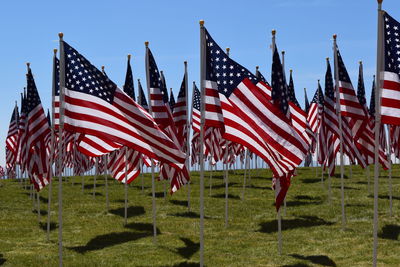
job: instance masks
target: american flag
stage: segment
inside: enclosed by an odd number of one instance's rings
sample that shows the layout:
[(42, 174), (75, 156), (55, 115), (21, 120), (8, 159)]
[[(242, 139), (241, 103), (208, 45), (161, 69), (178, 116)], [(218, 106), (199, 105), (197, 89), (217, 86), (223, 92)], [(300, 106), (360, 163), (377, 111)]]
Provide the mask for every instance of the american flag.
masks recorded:
[(5, 177), (5, 172), (3, 167), (1, 165), (0, 168), (0, 176), (3, 180)]
[(40, 191), (43, 187), (49, 183), (50, 177), (48, 164), (49, 162), (46, 150), (46, 139), (49, 134), (50, 136), (50, 128), (37, 90), (33, 76), (30, 68), (28, 68), (27, 81), (27, 97), (26, 102), (27, 124), (26, 140), (27, 142), (27, 163), (28, 175), (36, 190)]
[[(269, 102), (267, 93), (256, 86), (257, 78), (246, 69), (227, 56), (204, 28), (204, 37), (202, 41), (206, 49), (204, 61), (206, 68), (206, 80), (202, 81), (205, 88), (206, 101), (205, 105), (206, 111), (206, 122), (218, 122), (224, 126), (223, 138), (245, 146), (265, 160), (271, 168), (275, 177), (282, 177), (299, 165), (305, 157), (304, 143), (292, 127), (286, 117)], [(216, 125), (212, 123), (207, 126)]]
[(321, 118), (323, 110), (324, 101), (323, 97), (323, 93), (319, 82), (318, 80), (318, 87), (316, 91), (310, 104), (310, 106), (308, 112), (307, 119), (309, 123), (311, 129), (316, 135), (319, 131), (319, 130), (321, 122)]
[[(165, 134), (173, 140), (174, 144), (181, 149), (180, 143), (177, 137), (177, 133), (168, 97), (168, 92), (166, 87), (165, 78), (158, 70), (158, 68), (150, 49), (146, 46), (146, 67), (148, 75), (148, 84), (150, 95), (150, 104), (153, 117)], [(170, 180), (171, 184), (171, 193), (176, 192), (180, 187), (188, 182), (190, 180), (186, 164), (180, 171), (166, 164), (161, 164), (160, 171), (160, 180)]]
[(148, 112), (148, 106), (144, 92), (141, 84), (140, 79), (138, 79), (138, 92), (137, 103), (141, 106)]
[(24, 91), (23, 95), (21, 92), (21, 109), (19, 122), (18, 127), (18, 146), (17, 161), (20, 165), (21, 169), (25, 171), (26, 169), (26, 154), (27, 156), (26, 149), (26, 133), (27, 129), (26, 128), (27, 124), (26, 117), (26, 90), (24, 87)]
[[(186, 146), (187, 146), (188, 131), (187, 126), (187, 108), (188, 110), (187, 102), (186, 97), (187, 99), (187, 77), (186, 72), (182, 81), (180, 89), (178, 95), (177, 101), (174, 106), (173, 111), (174, 122), (177, 129), (177, 137), (184, 152), (188, 151), (187, 150)], [(172, 97), (172, 93), (171, 91), (171, 95)]]
[(400, 23), (388, 14), (385, 12), (383, 16), (384, 24), (382, 31), (384, 32), (384, 55), (380, 55), (384, 60), (384, 69), (382, 70), (380, 79), (384, 81), (381, 82), (382, 89), (381, 94), (381, 123), (395, 125), (400, 125), (400, 48)]
[(265, 91), (268, 97), (268, 99), (271, 99), (271, 91), (272, 89), (269, 83), (268, 82), (259, 70), (259, 68), (260, 67), (256, 66), (256, 70), (255, 75), (258, 80), (258, 83), (255, 85)]
[(176, 102), (175, 99), (172, 88), (170, 88), (170, 91), (169, 104), (171, 112), (173, 113)]
[(192, 103), (191, 124), (193, 132), (191, 143), (191, 165), (193, 165), (198, 162), (198, 158), (200, 150), (199, 133), (200, 135), (200, 122), (201, 114), (200, 110), (201, 98), (201, 94), (194, 81), (193, 84)]
[(135, 98), (135, 94), (133, 78), (132, 70), (130, 62), (130, 55), (128, 55), (127, 65), (127, 69), (125, 78), (125, 82), (123, 88), (124, 92), (134, 100)]
[(10, 121), (8, 133), (6, 139), (6, 164), (7, 168), (12, 168), (15, 166), (17, 158), (18, 152), (18, 132), (19, 116), (18, 107), (16, 103)]
[(65, 129), (74, 132), (92, 135), (104, 140), (108, 140), (131, 148), (145, 154), (150, 157), (173, 165), (180, 168), (185, 161), (185, 154), (179, 150), (169, 137), (164, 134), (157, 126), (149, 114), (121, 90), (109, 79), (105, 76), (85, 58), (77, 51), (65, 42), (62, 42), (64, 52), (65, 64), (66, 83), (65, 90)]

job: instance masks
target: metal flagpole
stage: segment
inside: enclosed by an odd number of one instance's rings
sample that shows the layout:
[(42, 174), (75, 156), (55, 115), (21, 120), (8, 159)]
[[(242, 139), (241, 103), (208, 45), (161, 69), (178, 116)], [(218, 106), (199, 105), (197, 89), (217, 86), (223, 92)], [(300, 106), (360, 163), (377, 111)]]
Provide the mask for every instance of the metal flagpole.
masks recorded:
[[(151, 159), (151, 169), (152, 189), (152, 207), (153, 227), (153, 241), (155, 244), (157, 240), (156, 221), (156, 209), (155, 188), (155, 177), (154, 168), (155, 168), (153, 159), (152, 161)], [(150, 80), (149, 67), (149, 63), (148, 46), (149, 42), (147, 41), (145, 42), (146, 52), (145, 62), (146, 66), (146, 71), (147, 87), (148, 91), (149, 107), (149, 112), (152, 116), (153, 115), (151, 102), (150, 83), (149, 78)]]
[[(228, 171), (229, 167), (228, 158), (228, 146), (230, 142), (225, 142), (226, 145), (225, 150), (225, 159), (226, 163), (224, 164), (223, 162), (223, 166), (225, 166), (224, 174), (225, 180), (225, 228), (229, 227), (228, 226), (229, 216), (229, 175)], [(230, 55), (230, 49), (228, 46), (226, 49), (227, 56), (229, 57)]]
[[(189, 172), (190, 168), (189, 164), (190, 165), (189, 161), (190, 149), (189, 150), (190, 144), (189, 140), (190, 134), (190, 123), (192, 114), (190, 112), (190, 118), (189, 115), (189, 109), (188, 82), (187, 61), (184, 61), (185, 77), (185, 83), (186, 113), (186, 163), (186, 167)], [(190, 201), (190, 196), (191, 192), (190, 183), (190, 179), (187, 183), (187, 187), (188, 193), (187, 191), (188, 206), (188, 210), (189, 212), (191, 208)]]
[[(282, 57), (282, 67), (285, 78), (286, 78), (285, 69), (285, 51), (283, 50), (281, 51)], [(283, 204), (284, 208), (283, 206), (284, 209), (283, 210), (283, 216), (286, 216), (286, 194), (283, 201), (284, 206)], [(290, 71), (291, 73), (291, 70)]]
[(391, 126), (387, 125), (388, 139), (387, 146), (388, 144), (387, 155), (389, 166), (388, 174), (389, 176), (389, 215), (392, 216), (392, 172), (391, 149), (391, 145), (392, 147), (391, 140), (390, 127)]
[(51, 145), (50, 149), (49, 166), (49, 171), (48, 169), (50, 180), (49, 182), (48, 197), (47, 222), (47, 227), (46, 236), (48, 242), (50, 239), (50, 233), (51, 211), (51, 203), (52, 191), (53, 169), (53, 162), (55, 143), (55, 131), (54, 127), (55, 121), (55, 108), (54, 104), (56, 85), (57, 87), (55, 77), (57, 69), (56, 63), (56, 59), (57, 49), (53, 49), (53, 54), (52, 87), (52, 107), (51, 128), (50, 126), (51, 134), (51, 141), (50, 139)]
[(60, 168), (59, 174), (58, 205), (59, 209), (58, 216), (59, 230), (58, 234), (59, 250), (59, 267), (63, 266), (62, 235), (62, 225), (63, 227), (62, 218), (62, 171), (61, 171), (63, 150), (62, 141), (62, 136), (64, 120), (64, 100), (65, 78), (65, 59), (63, 41), (63, 33), (59, 33), (60, 50), (59, 73), (59, 104), (59, 136), (58, 151), (59, 155), (58, 160), (59, 170)]
[(93, 198), (95, 198), (96, 188), (96, 180), (99, 173), (98, 162), (98, 157), (96, 157), (95, 160), (95, 173), (93, 183)]
[(377, 49), (376, 76), (375, 105), (376, 108), (375, 113), (375, 146), (374, 163), (375, 161), (374, 170), (374, 206), (373, 229), (373, 266), (376, 267), (377, 265), (377, 260), (378, 238), (377, 234), (378, 232), (378, 204), (379, 182), (379, 139), (381, 119), (381, 107), (380, 103), (381, 95), (381, 84), (380, 73), (383, 68), (383, 59), (384, 61), (383, 52), (383, 17), (382, 4), (383, 0), (377, 0), (378, 4), (377, 33)]
[(105, 183), (106, 199), (106, 210), (108, 214), (109, 208), (109, 200), (108, 183), (108, 164), (109, 154), (105, 155)]
[[(281, 211), (280, 207), (277, 212), (278, 230), (278, 252), (280, 256), (282, 253), (282, 239), (281, 222), (281, 216), (280, 209)], [(275, 40), (276, 30), (272, 30), (272, 55), (274, 54), (276, 45), (275, 44)], [(276, 187), (275, 192), (276, 196), (278, 192), (276, 191), (277, 189)]]
[(143, 165), (143, 159), (141, 156), (139, 160), (140, 162), (140, 167), (141, 183), (141, 189), (143, 195), (144, 192), (144, 180)]
[(212, 179), (213, 165), (211, 164), (211, 160), (209, 160), (209, 169), (210, 173), (209, 180), (209, 187), (210, 191), (209, 194), (211, 197), (212, 193)]
[(124, 147), (125, 166), (125, 175), (124, 182), (125, 180), (124, 187), (125, 194), (124, 201), (124, 225), (127, 225), (127, 215), (128, 197), (128, 160), (128, 152), (127, 147)]
[(199, 20), (200, 28), (200, 79), (201, 101), (201, 109), (200, 132), (200, 153), (199, 157), (200, 173), (200, 267), (204, 267), (204, 136), (205, 114), (205, 90), (204, 86), (205, 76), (205, 62), (206, 48), (205, 33), (204, 20)]
[(335, 79), (336, 102), (336, 109), (338, 118), (340, 135), (340, 154), (341, 176), (341, 200), (342, 222), (342, 229), (343, 231), (346, 225), (345, 209), (344, 196), (344, 168), (343, 147), (343, 143), (342, 122), (342, 118), (340, 109), (340, 105), (339, 82), (338, 64), (337, 51), (337, 47), (336, 40), (337, 36), (335, 33), (333, 36), (333, 45), (334, 57)]

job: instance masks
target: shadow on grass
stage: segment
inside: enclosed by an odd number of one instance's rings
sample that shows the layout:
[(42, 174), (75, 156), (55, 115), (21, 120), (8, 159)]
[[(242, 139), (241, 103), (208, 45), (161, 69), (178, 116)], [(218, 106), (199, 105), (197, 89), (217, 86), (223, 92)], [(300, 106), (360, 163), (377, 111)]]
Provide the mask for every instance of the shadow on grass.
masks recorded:
[[(127, 209), (127, 216), (128, 218), (145, 214), (145, 210), (143, 206), (129, 206)], [(118, 216), (124, 217), (125, 215), (125, 208), (123, 207), (121, 208), (115, 209), (108, 211), (111, 213)]]
[[(214, 175), (213, 173), (212, 178), (213, 179), (219, 179), (223, 180), (224, 178), (224, 176), (222, 175)], [(207, 177), (205, 174), (205, 180), (206, 178), (209, 179), (209, 174)]]
[(185, 200), (178, 200), (172, 199), (174, 200), (170, 200), (169, 202), (175, 205), (186, 207), (188, 206), (188, 202)]
[[(58, 225), (58, 224), (54, 222), (50, 222), (50, 231), (52, 231), (56, 229), (57, 229)], [(42, 230), (47, 231), (47, 221), (46, 223), (42, 222), (41, 223), (40, 221), (39, 226)]]
[[(225, 194), (224, 193), (222, 194), (218, 194), (211, 196), (214, 198), (225, 198)], [(240, 197), (236, 195), (230, 194), (228, 194), (228, 198), (231, 199), (240, 199)]]
[[(184, 262), (173, 264), (175, 265), (169, 265), (165, 267), (196, 267), (200, 266), (200, 263), (198, 262), (192, 262), (184, 261)], [(164, 266), (166, 265), (161, 265)], [(205, 264), (204, 266), (206, 266)]]
[(90, 240), (85, 246), (80, 246), (72, 247), (68, 248), (78, 253), (83, 254), (89, 251), (99, 250), (116, 245), (133, 241), (143, 238), (147, 237), (152, 236), (152, 232), (138, 233), (126, 231), (125, 232), (113, 233), (102, 235), (97, 236)]
[[(378, 195), (378, 198), (381, 199), (385, 199), (389, 200), (389, 195)], [(392, 196), (392, 199), (395, 200), (400, 200), (400, 197), (396, 196)], [(367, 196), (370, 198), (371, 198), (375, 197), (372, 195)]]
[[(164, 198), (164, 192), (155, 192), (155, 197), (158, 198)], [(152, 197), (152, 193), (151, 192), (146, 195)], [(165, 194), (168, 195), (168, 192)]]
[[(40, 215), (42, 216), (47, 215), (47, 211), (45, 210), (40, 210)], [(33, 213), (36, 214), (37, 214), (37, 209), (32, 210)]]
[[(215, 185), (213, 185), (212, 188), (215, 189), (225, 188), (225, 183), (221, 184)], [(238, 184), (239, 183), (233, 182), (228, 182), (228, 187), (231, 187)]]
[(384, 226), (381, 231), (378, 235), (380, 238), (393, 240), (397, 240), (399, 239), (400, 231), (400, 226), (396, 225), (389, 224)]
[[(191, 218), (198, 218), (196, 219), (200, 218), (200, 217), (199, 213), (194, 212), (190, 211), (185, 211), (187, 212), (182, 212), (171, 214), (167, 214), (170, 216), (178, 217)], [(204, 217), (205, 219), (209, 219), (211, 217), (205, 216)]]
[[(327, 225), (325, 226), (333, 225), (334, 223), (327, 221), (315, 216), (300, 216), (299, 218), (291, 219), (282, 219), (282, 230), (288, 230), (300, 228), (305, 228), (318, 226), (322, 226)], [(277, 220), (271, 220), (273, 221), (263, 222), (259, 224), (260, 228), (257, 232), (268, 233), (274, 233), (278, 231), (278, 227)]]
[(48, 203), (48, 198), (47, 198), (40, 196), (39, 195), (39, 200), (43, 203)]
[(307, 184), (309, 184), (321, 182), (321, 179), (319, 178), (309, 178), (305, 179), (301, 179), (301, 182)]
[[(142, 231), (146, 232), (153, 233), (153, 225), (149, 223), (130, 223), (126, 225), (125, 224), (125, 228), (127, 228), (138, 231)], [(161, 232), (157, 226), (156, 231), (156, 232), (158, 235), (162, 233)]]
[[(341, 178), (341, 174), (340, 173), (338, 174), (333, 174), (335, 175), (331, 177), (333, 178), (339, 178), (340, 179)], [(343, 175), (344, 179), (349, 179), (349, 177), (345, 174)]]
[[(297, 200), (288, 200), (285, 204), (289, 207), (294, 207), (306, 205), (319, 205), (323, 203), (320, 197), (313, 197), (305, 195), (297, 195), (299, 196), (295, 196), (295, 199)], [(275, 206), (275, 203), (273, 203), (272, 206)], [(308, 200), (310, 201), (307, 201)]]
[(186, 259), (190, 259), (199, 249), (200, 247), (200, 243), (196, 243), (191, 240), (187, 238), (182, 238), (181, 236), (180, 240), (186, 245), (183, 247), (179, 247), (176, 252), (180, 255)]
[[(84, 189), (93, 189), (94, 188), (94, 184), (85, 184), (84, 187)], [(99, 187), (105, 186), (105, 184), (96, 184), (96, 188)]]
[[(361, 190), (358, 188), (346, 186), (344, 186), (344, 189), (347, 190), (359, 190), (357, 191)], [(340, 186), (332, 186), (332, 188), (338, 189), (342, 189), (341, 188)]]
[(360, 184), (367, 185), (368, 183), (369, 182), (359, 181), (357, 182), (356, 183), (356, 184)]
[(264, 186), (266, 187), (261, 186), (249, 185), (245, 188), (254, 189), (268, 190), (272, 190), (271, 186)]
[(298, 195), (294, 197), (297, 200), (305, 200), (316, 201), (320, 201), (322, 200), (321, 197), (314, 197), (306, 195)]
[(0, 265), (2, 265), (7, 261), (4, 257), (3, 259), (3, 254), (0, 254)]
[(346, 204), (346, 207), (365, 207), (368, 205), (362, 204)]
[(318, 264), (324, 266), (336, 267), (336, 263), (331, 259), (327, 256), (323, 255), (317, 255), (305, 256), (297, 254), (290, 254), (290, 256), (294, 257), (294, 258), (303, 260), (307, 260), (314, 264)]

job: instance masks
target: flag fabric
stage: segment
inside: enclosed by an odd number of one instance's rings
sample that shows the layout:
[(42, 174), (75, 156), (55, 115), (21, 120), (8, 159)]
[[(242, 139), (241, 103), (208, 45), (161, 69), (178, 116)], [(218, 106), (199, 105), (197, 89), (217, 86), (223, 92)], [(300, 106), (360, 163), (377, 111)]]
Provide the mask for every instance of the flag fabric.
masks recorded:
[[(174, 104), (173, 113), (174, 122), (177, 130), (177, 137), (179, 141), (180, 145), (185, 153), (188, 151), (187, 146), (188, 131), (187, 126), (187, 119), (188, 121), (187, 114), (187, 100), (186, 102), (187, 95), (186, 97), (187, 91), (188, 91), (186, 87), (187, 81), (186, 72), (182, 81), (180, 89), (178, 95), (177, 102)], [(171, 91), (171, 95), (172, 97), (172, 93)]]
[(24, 88), (24, 92), (25, 93), (21, 94), (21, 107), (20, 118), (18, 126), (18, 148), (17, 159), (17, 163), (19, 163), (20, 167), (23, 171), (26, 171), (26, 155), (27, 157), (26, 148), (26, 136), (27, 128), (26, 130), (27, 125), (26, 116), (26, 93)]
[(384, 12), (383, 17), (384, 22), (383, 25), (383, 29), (379, 29), (384, 32), (384, 48), (383, 54), (379, 57), (384, 59), (384, 68), (381, 72), (381, 77), (379, 77), (381, 81), (381, 123), (395, 125), (400, 125), (400, 52), (400, 23), (393, 18), (388, 13)]
[(147, 112), (149, 111), (147, 102), (141, 83), (139, 78), (138, 81), (138, 92), (137, 103), (144, 108)]
[(132, 70), (130, 62), (130, 56), (128, 56), (127, 65), (127, 69), (125, 78), (125, 82), (123, 88), (124, 92), (134, 100), (135, 100), (135, 95), (133, 77)]
[(223, 138), (240, 144), (248, 148), (266, 161), (271, 168), (275, 177), (279, 178), (284, 177), (302, 162), (306, 153), (305, 144), (291, 126), (287, 118), (272, 105), (265, 91), (255, 85), (259, 80), (245, 68), (229, 58), (208, 33), (205, 28), (202, 41), (206, 49), (204, 58), (200, 59), (205, 63), (206, 69), (204, 84), (205, 90), (206, 125), (223, 125)]
[[(182, 150), (182, 146), (181, 146), (177, 136), (177, 132), (168, 96), (168, 92), (166, 86), (165, 77), (159, 71), (151, 50), (147, 46), (146, 51), (146, 66), (148, 74), (148, 82), (150, 94), (150, 102), (152, 114), (160, 129), (174, 142), (175, 146)], [(160, 173), (159, 180), (170, 180), (171, 193), (175, 192), (190, 180), (186, 164), (181, 170), (174, 168), (167, 164), (160, 164)]]
[(27, 81), (27, 97), (26, 102), (27, 124), (26, 140), (27, 144), (27, 165), (28, 175), (36, 190), (39, 191), (50, 182), (50, 178), (48, 162), (49, 162), (46, 150), (46, 138), (50, 133), (50, 128), (37, 90), (33, 76), (30, 68), (28, 68)]
[(185, 160), (185, 155), (176, 146), (169, 137), (164, 134), (157, 126), (149, 114), (134, 101), (116, 86), (109, 78), (105, 76), (85, 58), (77, 51), (65, 42), (62, 42), (64, 50), (66, 80), (65, 93), (65, 129), (74, 132), (91, 135), (95, 136), (103, 140), (111, 141), (131, 148), (145, 154), (150, 157), (167, 163), (179, 168), (181, 168)]
[(170, 93), (169, 104), (171, 112), (173, 113), (174, 108), (176, 103), (172, 88), (170, 88)]
[(16, 165), (18, 152), (18, 132), (19, 116), (18, 107), (19, 106), (15, 105), (10, 121), (8, 133), (6, 139), (6, 167), (8, 168), (12, 168)]
[(258, 84), (257, 82), (256, 86), (263, 90), (266, 94), (268, 99), (271, 100), (271, 91), (272, 89), (269, 83), (268, 82), (259, 70), (258, 66), (257, 65), (255, 75), (258, 80)]

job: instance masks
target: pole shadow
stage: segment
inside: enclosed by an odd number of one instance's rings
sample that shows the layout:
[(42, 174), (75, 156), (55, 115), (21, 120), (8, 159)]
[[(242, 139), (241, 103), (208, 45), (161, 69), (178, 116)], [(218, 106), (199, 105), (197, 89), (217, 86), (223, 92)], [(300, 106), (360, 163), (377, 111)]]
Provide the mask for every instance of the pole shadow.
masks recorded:
[[(127, 217), (129, 218), (142, 215), (145, 214), (145, 210), (143, 206), (129, 206), (127, 209)], [(109, 213), (122, 217), (126, 216), (125, 215), (125, 209), (124, 207), (120, 207), (122, 208), (113, 209), (109, 211)]]
[[(54, 222), (50, 222), (50, 231), (52, 231), (58, 228), (58, 224)], [(39, 226), (42, 230), (47, 231), (47, 221), (46, 223), (42, 222), (41, 222), (40, 221)]]
[[(327, 221), (315, 216), (300, 216), (300, 217), (293, 219), (286, 219), (282, 218), (282, 231), (300, 228), (306, 228), (318, 226), (329, 226), (334, 224), (334, 223)], [(274, 233), (278, 231), (278, 224), (276, 218), (275, 220), (267, 221), (268, 222), (263, 222), (259, 224), (260, 228), (257, 232), (268, 233)]]
[(323, 255), (315, 255), (305, 256), (297, 254), (288, 254), (291, 256), (297, 259), (305, 260), (309, 261), (314, 264), (318, 264), (323, 266), (336, 267), (336, 263), (331, 259), (327, 256)]
[[(155, 192), (155, 198), (164, 198), (164, 192)], [(152, 192), (151, 192), (146, 195), (152, 197)], [(168, 196), (168, 191), (167, 194)]]
[[(229, 193), (228, 196), (229, 199), (234, 199), (239, 200), (240, 198), (239, 196), (235, 195)], [(221, 198), (225, 199), (225, 195), (224, 193), (222, 194), (218, 194), (211, 196), (214, 198)]]

